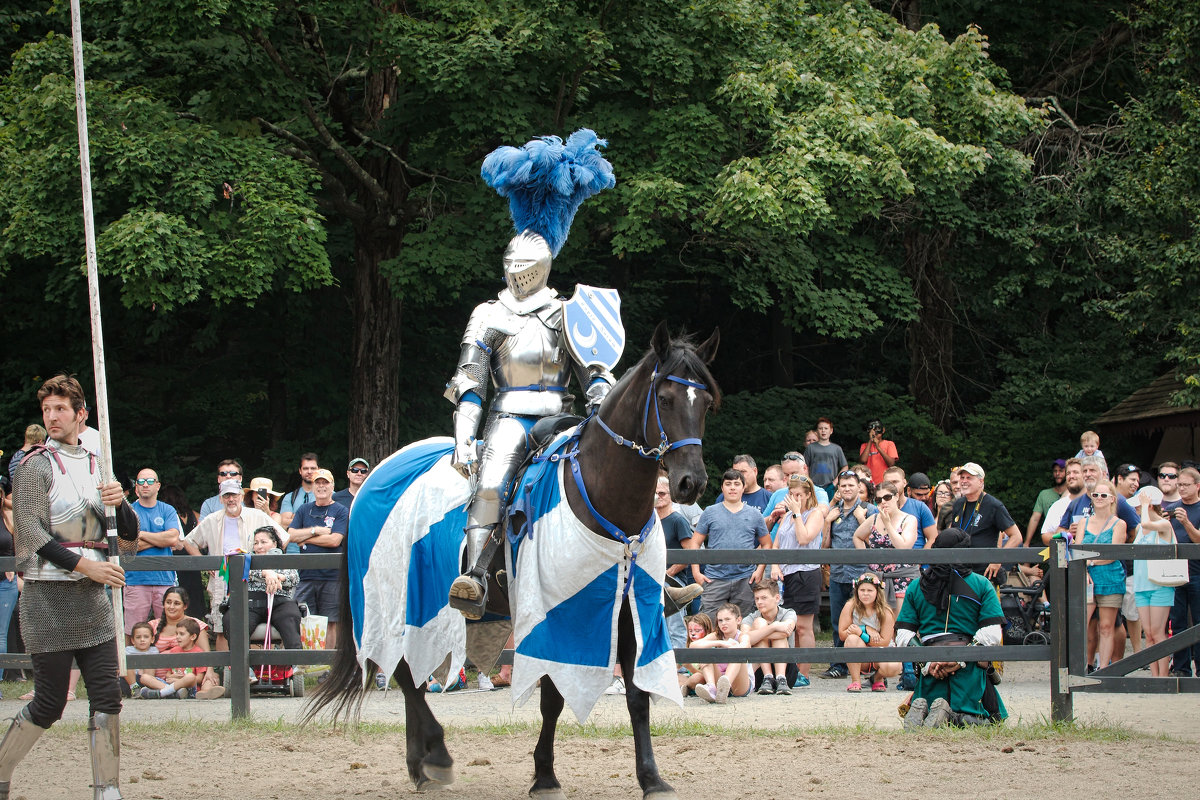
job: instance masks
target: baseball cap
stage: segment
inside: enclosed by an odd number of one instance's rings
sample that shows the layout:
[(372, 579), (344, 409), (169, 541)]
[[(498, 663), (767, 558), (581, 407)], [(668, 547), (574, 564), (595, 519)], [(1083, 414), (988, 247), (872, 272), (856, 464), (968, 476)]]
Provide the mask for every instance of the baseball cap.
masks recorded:
[(981, 466), (974, 462), (967, 462), (956, 470), (956, 472), (966, 472), (981, 479), (985, 478), (985, 472)]
[(230, 479), (222, 481), (219, 485), (219, 495), (222, 496), (229, 494), (242, 494), (242, 487), (240, 481)]
[(1117, 468), (1115, 475), (1119, 477), (1123, 477), (1135, 473), (1139, 473), (1140, 469), (1135, 465), (1130, 463), (1126, 463)]
[(1058, 458), (1053, 461), (1051, 465), (1065, 468), (1066, 464), (1066, 459)]
[(330, 470), (323, 468), (317, 470), (313, 478), (314, 481), (323, 479), (332, 484), (334, 483), (334, 479)]
[(356, 464), (360, 464), (369, 469), (371, 465), (369, 463), (366, 459), (360, 457), (356, 457), (350, 461), (347, 468), (353, 468)]
[(909, 476), (907, 482), (910, 488), (916, 489), (927, 488), (931, 486), (930, 480), (926, 474), (920, 472), (916, 472)]

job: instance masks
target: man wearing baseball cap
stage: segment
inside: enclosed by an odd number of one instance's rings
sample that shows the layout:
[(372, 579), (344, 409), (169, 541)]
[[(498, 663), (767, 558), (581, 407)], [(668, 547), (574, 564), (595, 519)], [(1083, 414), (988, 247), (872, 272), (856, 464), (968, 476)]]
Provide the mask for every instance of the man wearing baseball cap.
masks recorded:
[[(981, 466), (974, 462), (968, 462), (958, 468), (954, 476), (963, 495), (954, 501), (951, 514), (951, 526), (967, 534), (970, 538), (970, 546), (976, 548), (1018, 547), (1023, 541), (1017, 526), (1003, 503), (992, 495), (984, 491), (985, 472)], [(984, 576), (991, 580), (996, 581), (1003, 577), (1004, 569), (1000, 563), (989, 563), (980, 570)]]
[(1039, 531), (1048, 509), (1061, 498), (1066, 489), (1066, 461), (1060, 458), (1053, 461), (1051, 466), (1052, 472), (1052, 486), (1042, 490), (1037, 497), (1029, 520), (1027, 524), (1025, 542), (1028, 547), (1035, 533)]
[(356, 457), (349, 462), (346, 474), (349, 482), (347, 487), (334, 493), (332, 497), (335, 502), (340, 503), (349, 509), (352, 505), (354, 499), (370, 470), (370, 463), (362, 457)]
[[(289, 528), (291, 542), (298, 544), (301, 553), (338, 553), (344, 551), (350, 511), (345, 506), (333, 500), (333, 474), (327, 469), (319, 468), (313, 476), (313, 492), (316, 499), (300, 506), (296, 511)], [(324, 568), (320, 569), (300, 569), (299, 574), (300, 580), (295, 593), (296, 603), (307, 603), (310, 613), (328, 617), (327, 649), (334, 649), (336, 641), (336, 626), (339, 616), (338, 568)]]

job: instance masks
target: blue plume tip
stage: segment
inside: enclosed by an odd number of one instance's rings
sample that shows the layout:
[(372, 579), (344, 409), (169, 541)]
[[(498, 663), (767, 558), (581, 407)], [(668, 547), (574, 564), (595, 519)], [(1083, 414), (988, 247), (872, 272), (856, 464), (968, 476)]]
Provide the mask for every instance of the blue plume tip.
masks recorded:
[(555, 257), (566, 241), (573, 218), (582, 202), (593, 195), (616, 184), (612, 166), (599, 152), (608, 143), (589, 129), (580, 129), (569, 136), (565, 144), (558, 136), (544, 136), (530, 141), (522, 147), (501, 146), (483, 160), (481, 174), (486, 183), (509, 201), (510, 213), (517, 233), (529, 230), (543, 236)]

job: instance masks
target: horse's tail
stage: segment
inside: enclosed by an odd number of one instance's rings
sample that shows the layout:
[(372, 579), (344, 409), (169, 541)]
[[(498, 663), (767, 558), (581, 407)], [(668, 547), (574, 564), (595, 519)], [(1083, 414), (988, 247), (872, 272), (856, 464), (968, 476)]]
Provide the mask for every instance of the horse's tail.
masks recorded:
[(306, 724), (329, 705), (333, 707), (333, 721), (343, 716), (348, 722), (358, 720), (366, 695), (361, 668), (358, 662), (350, 597), (348, 555), (343, 551), (340, 573), (340, 610), (336, 654), (325, 681), (319, 684), (307, 704), (300, 724)]

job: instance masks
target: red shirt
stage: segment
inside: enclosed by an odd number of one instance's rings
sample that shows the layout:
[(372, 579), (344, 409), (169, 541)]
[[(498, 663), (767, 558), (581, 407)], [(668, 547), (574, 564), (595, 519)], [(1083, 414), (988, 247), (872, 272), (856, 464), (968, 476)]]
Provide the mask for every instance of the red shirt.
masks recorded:
[(877, 448), (869, 442), (860, 445), (860, 461), (867, 466), (871, 474), (872, 483), (878, 485), (883, 479), (884, 473), (889, 466), (885, 461), (880, 451), (892, 459), (893, 465), (898, 458), (898, 453), (894, 442), (887, 440), (880, 440)]

